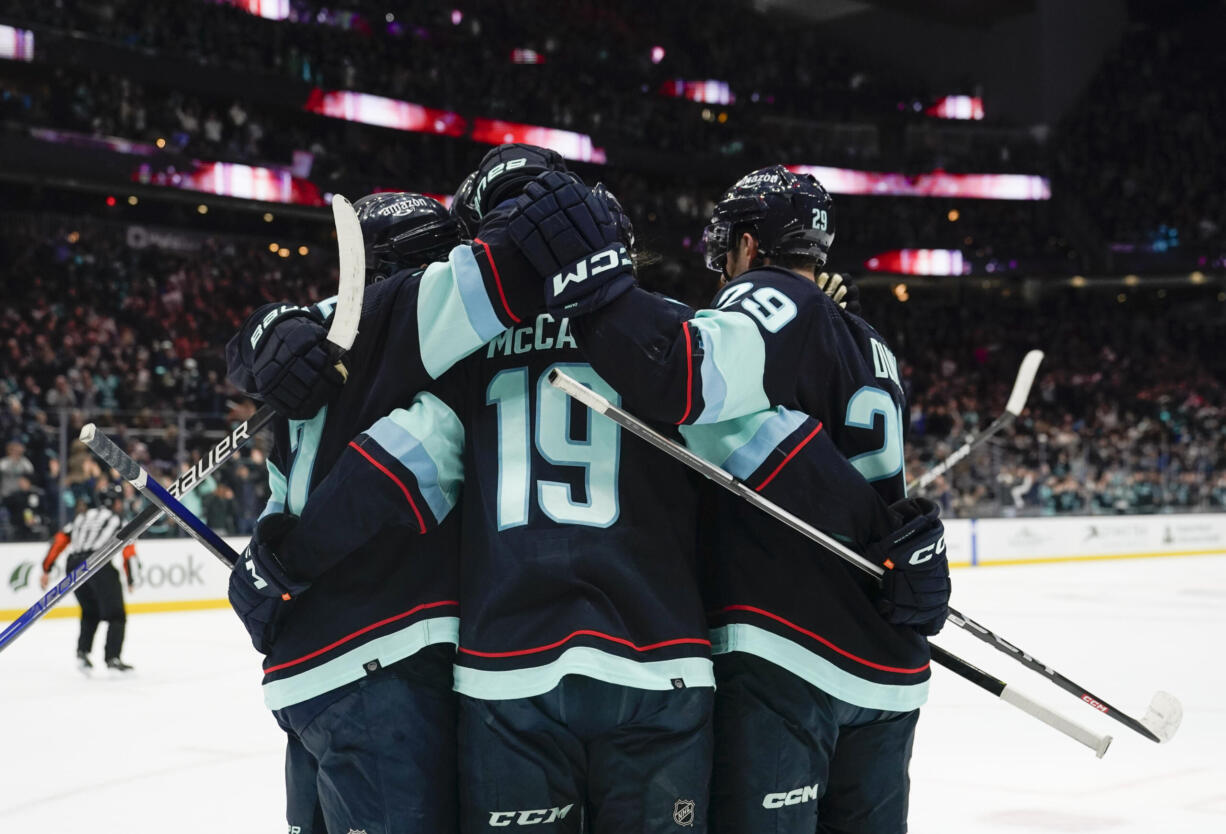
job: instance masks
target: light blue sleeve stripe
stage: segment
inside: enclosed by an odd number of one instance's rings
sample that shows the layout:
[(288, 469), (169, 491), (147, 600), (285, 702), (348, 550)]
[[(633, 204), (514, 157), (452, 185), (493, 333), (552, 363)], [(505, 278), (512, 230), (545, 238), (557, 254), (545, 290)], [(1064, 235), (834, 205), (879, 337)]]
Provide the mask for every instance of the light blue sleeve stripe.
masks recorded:
[(471, 325), (482, 340), (483, 344), (503, 332), (506, 328), (498, 317), (486, 291), (479, 267), (470, 247), (461, 245), (454, 248), (449, 255), (449, 259), (458, 289)]
[(722, 423), (679, 427), (683, 437), (691, 449), (705, 459), (720, 466), (738, 478), (745, 479), (762, 466), (769, 455), (786, 437), (796, 431), (807, 420), (807, 415), (780, 406), (773, 411), (766, 411)]
[(261, 519), (270, 514), (283, 512), (287, 491), (287, 478), (270, 459), (266, 459), (266, 465), (268, 473), (268, 480), (270, 491), (269, 499), (259, 517)]
[(327, 320), (333, 314), (339, 297), (335, 295), (331, 297), (318, 302), (314, 305), (324, 319)]
[(314, 416), (307, 420), (289, 420), (292, 460), (288, 475), (287, 497), (285, 503), (289, 513), (300, 516), (307, 501), (314, 467), (327, 417), (328, 406), (324, 404)]
[(473, 255), (467, 247), (460, 246), (453, 249), (447, 262), (436, 262), (427, 267), (420, 280), (417, 314), (420, 352), (423, 366), (432, 378), (438, 378), (451, 367), (505, 329), (498, 320), (486, 296), (480, 273)]
[(436, 520), (442, 521), (455, 506), (464, 479), (460, 456), (464, 442), (464, 429), (455, 413), (435, 396), (424, 393), (419, 395), (409, 409), (397, 409), (374, 424), (366, 433), (370, 437), (411, 472), (417, 480), (418, 487)]
[(694, 423), (710, 423), (739, 418), (769, 408), (770, 404), (763, 386), (765, 367), (765, 344), (757, 325), (743, 313), (715, 310), (702, 310), (690, 322), (701, 341), (704, 355), (700, 370), (702, 377), (704, 409)]

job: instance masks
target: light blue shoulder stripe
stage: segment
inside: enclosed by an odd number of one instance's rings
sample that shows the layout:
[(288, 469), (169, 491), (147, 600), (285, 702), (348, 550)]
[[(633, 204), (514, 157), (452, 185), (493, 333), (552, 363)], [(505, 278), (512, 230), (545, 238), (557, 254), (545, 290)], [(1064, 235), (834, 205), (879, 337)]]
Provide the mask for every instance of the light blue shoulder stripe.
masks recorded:
[(459, 654), (454, 672), (455, 690), (463, 695), (484, 700), (502, 700), (531, 697), (553, 690), (565, 675), (580, 675), (613, 684), (644, 690), (672, 690), (677, 688), (674, 681), (681, 680), (685, 687), (715, 686), (711, 659), (703, 657), (687, 657), (668, 660), (640, 662), (607, 653), (592, 647), (579, 646), (567, 650), (555, 660), (542, 666), (499, 671), (480, 670), (461, 665), (463, 656)]
[(929, 684), (928, 680), (908, 685), (892, 685), (873, 682), (847, 672), (826, 659), (775, 633), (744, 623), (735, 623), (711, 630), (713, 653), (720, 654), (739, 651), (758, 656), (775, 664), (839, 699), (864, 708), (904, 712), (919, 708), (927, 701)]
[(439, 617), (418, 621), (397, 631), (372, 640), (346, 652), (321, 665), (295, 675), (263, 684), (264, 704), (271, 710), (282, 709), (329, 692), (366, 675), (365, 665), (375, 659), (384, 668), (414, 654), (429, 645), (458, 642), (458, 617)]
[(436, 520), (441, 522), (455, 506), (463, 480), (461, 457), (464, 441), (464, 428), (456, 414), (434, 395), (423, 393), (417, 396), (409, 409), (397, 409), (376, 423), (365, 433), (415, 475), (418, 486)]
[(451, 367), (505, 329), (498, 320), (487, 296), (477, 263), (469, 247), (459, 246), (451, 251), (447, 262), (437, 262), (429, 265), (421, 276), (417, 312), (420, 354), (423, 366), (432, 378), (438, 378)]
[(738, 418), (767, 409), (770, 404), (763, 386), (766, 350), (762, 335), (753, 320), (743, 313), (717, 310), (701, 310), (690, 321), (702, 343), (704, 356), (700, 368), (704, 406), (695, 423), (709, 423)]
[(719, 423), (680, 427), (681, 434), (690, 448), (705, 459), (720, 466), (743, 481), (761, 467), (769, 455), (788, 436), (797, 430), (807, 420), (807, 415), (779, 406), (773, 411), (766, 411)]
[(270, 459), (266, 459), (266, 463), (270, 493), (269, 498), (259, 517), (261, 519), (270, 514), (283, 512), (287, 493), (287, 478)]

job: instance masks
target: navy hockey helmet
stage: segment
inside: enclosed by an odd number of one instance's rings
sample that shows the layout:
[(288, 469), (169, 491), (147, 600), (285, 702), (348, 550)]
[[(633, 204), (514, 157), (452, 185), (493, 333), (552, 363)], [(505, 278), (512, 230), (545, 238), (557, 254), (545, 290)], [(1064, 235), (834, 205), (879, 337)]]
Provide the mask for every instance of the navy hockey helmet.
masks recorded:
[(464, 211), (472, 213), (478, 220), (502, 202), (518, 196), (526, 184), (538, 175), (547, 171), (568, 171), (560, 154), (551, 149), (523, 143), (507, 143), (493, 148), (483, 158), (475, 173), (474, 183)]
[(620, 242), (625, 246), (628, 253), (633, 253), (635, 240), (632, 222), (617, 198), (602, 182), (598, 184), (591, 190), (604, 201), (612, 218), (618, 225)]
[(380, 280), (401, 269), (416, 267), (423, 263), (444, 259), (449, 251), (461, 242), (460, 225), (454, 216), (437, 200), (421, 194), (409, 192), (385, 192), (363, 196), (354, 205), (362, 229), (366, 250), (367, 284)]
[(742, 232), (749, 232), (757, 240), (760, 254), (772, 258), (787, 254), (812, 257), (819, 268), (825, 264), (835, 233), (832, 199), (822, 185), (811, 174), (795, 174), (780, 164), (757, 170), (741, 178), (721, 197), (703, 234), (705, 257), (708, 268), (718, 272), (724, 272), (725, 256)]
[(466, 176), (457, 189), (453, 197), (450, 208), (451, 213), (460, 225), (463, 235), (470, 240), (476, 236), (480, 220), (473, 203), (473, 190), (476, 182), (478, 171), (473, 171)]

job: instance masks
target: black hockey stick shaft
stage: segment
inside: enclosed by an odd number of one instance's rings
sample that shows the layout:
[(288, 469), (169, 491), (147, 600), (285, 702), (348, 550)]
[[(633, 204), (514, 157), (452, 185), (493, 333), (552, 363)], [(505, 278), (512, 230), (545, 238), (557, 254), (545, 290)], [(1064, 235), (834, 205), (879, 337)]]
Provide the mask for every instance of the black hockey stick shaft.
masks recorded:
[(1098, 758), (1103, 758), (1113, 738), (1108, 735), (1098, 735), (1023, 694), (1001, 680), (931, 642), (929, 644), (934, 661), (1009, 703), (1070, 736), (1094, 750)]
[[(592, 410), (604, 415), (635, 435), (725, 488), (864, 571), (878, 578), (884, 573), (884, 569), (860, 556), (791, 513), (762, 497), (734, 476), (683, 446), (655, 431), (632, 415), (611, 404), (608, 400), (559, 371), (553, 370), (548, 378), (551, 383)], [(1019, 696), (1005, 698), (1006, 685), (976, 669), (970, 664), (942, 649), (932, 657), (952, 671), (993, 694), (1024, 709), (1031, 715), (1096, 750), (1105, 750), (1109, 741), (1046, 708), (1027, 709), (1018, 702), (1024, 700)]]
[(1164, 738), (1141, 722), (1122, 712), (1103, 699), (1036, 658), (1000, 637), (984, 626), (951, 607), (948, 620), (988, 644), (1018, 661), (1084, 702), (1149, 739), (1159, 743), (1169, 740), (1169, 735)]
[[(119, 529), (110, 543), (96, 550), (80, 565), (73, 569), (38, 601), (21, 615), (0, 634), (0, 652), (65, 597), (93, 576), (123, 548), (144, 533), (161, 519), (164, 514), (157, 506), (148, 506)], [(252, 416), (239, 424), (201, 459), (167, 488), (169, 493), (179, 498), (191, 491), (218, 468), (232, 457), (236, 450), (244, 445), (277, 415), (271, 406), (264, 405)]]
[(238, 554), (217, 534), (167, 490), (150, 477), (149, 473), (122, 450), (91, 422), (82, 428), (80, 439), (90, 450), (131, 484), (143, 495), (174, 520), (178, 526), (208, 550), (230, 570), (238, 562)]

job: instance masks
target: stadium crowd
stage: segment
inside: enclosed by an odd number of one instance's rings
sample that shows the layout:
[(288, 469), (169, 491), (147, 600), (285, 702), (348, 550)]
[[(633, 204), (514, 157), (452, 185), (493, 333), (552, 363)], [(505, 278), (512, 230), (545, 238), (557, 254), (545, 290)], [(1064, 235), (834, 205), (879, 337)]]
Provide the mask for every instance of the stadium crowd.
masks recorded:
[[(1107, 513), (1226, 507), (1226, 375), (1215, 353), (1207, 305), (1222, 306), (1210, 296), (1178, 302), (1186, 307), (1164, 315), (1161, 301), (1120, 305), (1101, 293), (1028, 304), (987, 293), (965, 295), (957, 304), (938, 294), (902, 303), (889, 292), (865, 292), (865, 315), (898, 350), (911, 405), (908, 472), (914, 477), (1000, 413), (1022, 353), (1038, 345), (1049, 353), (1025, 415), (1001, 441), (934, 485), (933, 490), (953, 515), (1012, 513)], [(105, 483), (105, 476), (78, 443), (61, 448), (90, 419), (112, 428), (137, 458), (161, 478), (172, 478), (205, 450), (247, 405), (223, 379), (222, 347), (250, 309), (266, 301), (327, 296), (334, 273), (329, 260), (283, 259), (251, 239), (204, 239), (196, 252), (130, 247), (122, 226), (82, 219), (47, 232), (46, 224), (10, 222), (0, 236), (0, 255), (9, 266), (2, 281), (7, 304), (0, 324), (6, 339), (0, 363), (0, 438), (6, 445), (0, 468), (0, 537), (44, 538), (60, 511)], [(191, 495), (196, 507), (219, 531), (248, 532), (266, 494), (259, 446)], [(699, 304), (714, 277), (694, 263), (645, 272), (644, 283), (685, 288)], [(1083, 316), (1088, 303), (1097, 304), (1094, 317)]]

